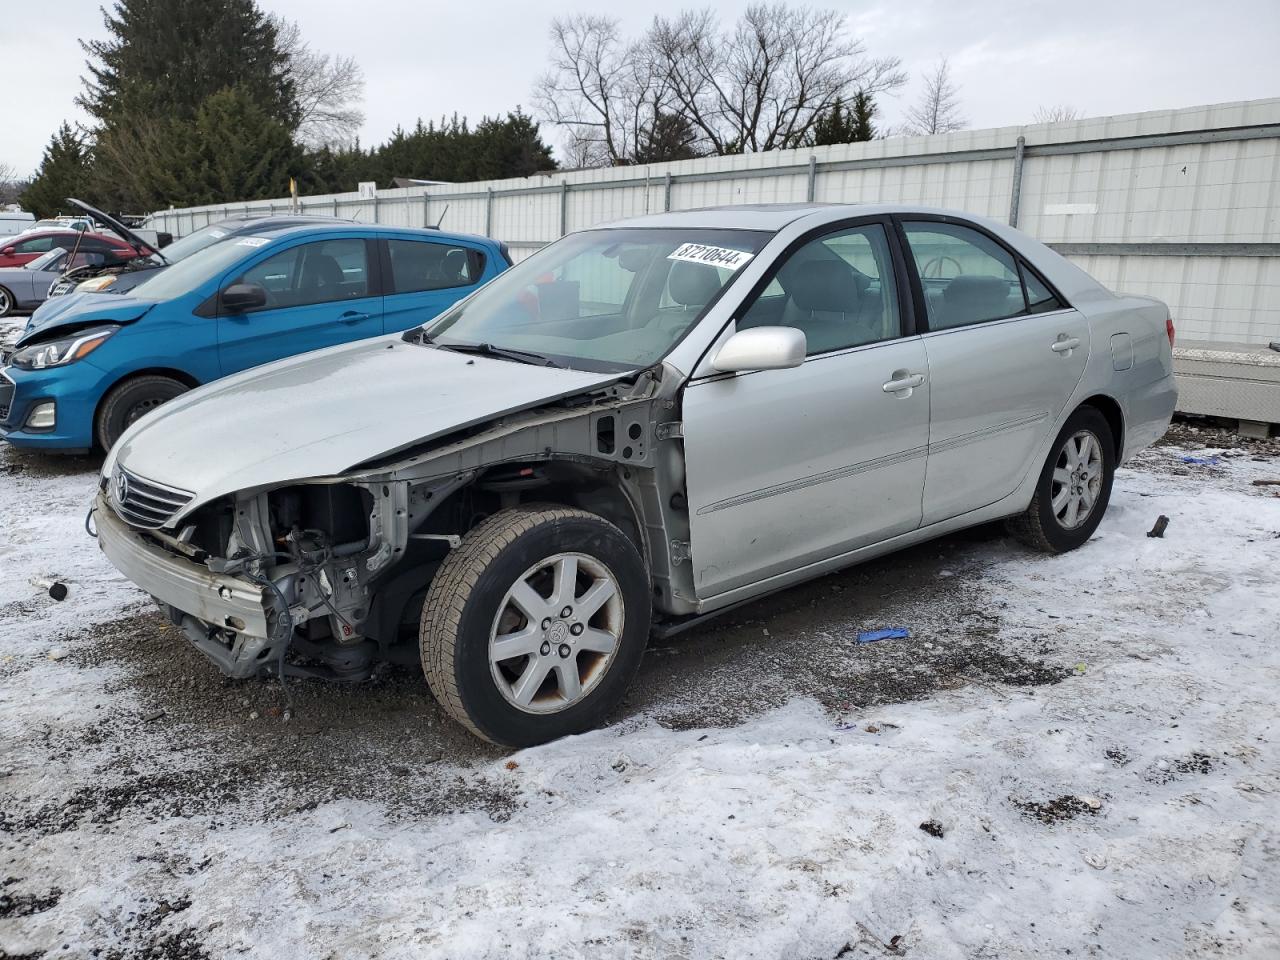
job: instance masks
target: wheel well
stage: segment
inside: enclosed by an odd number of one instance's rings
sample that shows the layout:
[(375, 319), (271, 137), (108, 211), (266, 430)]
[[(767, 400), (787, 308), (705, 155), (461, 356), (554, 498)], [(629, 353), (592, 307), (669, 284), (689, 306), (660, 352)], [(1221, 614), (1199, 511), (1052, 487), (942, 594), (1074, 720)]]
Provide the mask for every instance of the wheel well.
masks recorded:
[(1091, 406), (1098, 410), (1107, 421), (1112, 432), (1115, 445), (1115, 459), (1118, 464), (1123, 454), (1124, 446), (1124, 422), (1123, 413), (1118, 403), (1111, 397), (1099, 394), (1091, 397), (1082, 402), (1081, 406)]
[(96, 426), (101, 408), (107, 397), (113, 390), (130, 381), (146, 376), (163, 376), (178, 381), (189, 389), (201, 386), (200, 381), (183, 371), (171, 368), (156, 367), (132, 371), (126, 375), (119, 378), (103, 391), (96, 404), (92, 422), (95, 433), (94, 439), (96, 444)]

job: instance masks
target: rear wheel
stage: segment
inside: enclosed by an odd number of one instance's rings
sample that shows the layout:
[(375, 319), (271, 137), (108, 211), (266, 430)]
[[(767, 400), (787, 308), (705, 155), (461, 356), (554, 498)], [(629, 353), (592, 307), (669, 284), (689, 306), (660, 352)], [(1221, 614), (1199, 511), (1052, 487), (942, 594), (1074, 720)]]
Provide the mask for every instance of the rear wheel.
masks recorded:
[(1077, 548), (1090, 538), (1101, 521), (1109, 501), (1115, 467), (1114, 438), (1106, 418), (1092, 406), (1084, 406), (1074, 412), (1059, 433), (1041, 473), (1032, 502), (1024, 513), (1008, 521), (1008, 528), (1013, 535), (1028, 545), (1046, 552), (1059, 553)]
[(521, 748), (598, 726), (619, 702), (638, 666), (647, 640), (651, 612), (646, 569), (634, 545), (618, 528), (595, 514), (569, 508), (546, 506), (505, 510), (481, 522), (443, 562), (429, 588), (420, 625), (420, 650), (425, 674), (433, 694), (449, 714), (483, 739)]
[(109, 451), (124, 431), (136, 421), (164, 403), (187, 391), (188, 387), (179, 381), (162, 375), (145, 375), (119, 383), (109, 391), (100, 405), (95, 423), (95, 440), (103, 451)]
[(0, 318), (6, 317), (15, 310), (16, 303), (12, 293), (6, 288), (0, 285)]

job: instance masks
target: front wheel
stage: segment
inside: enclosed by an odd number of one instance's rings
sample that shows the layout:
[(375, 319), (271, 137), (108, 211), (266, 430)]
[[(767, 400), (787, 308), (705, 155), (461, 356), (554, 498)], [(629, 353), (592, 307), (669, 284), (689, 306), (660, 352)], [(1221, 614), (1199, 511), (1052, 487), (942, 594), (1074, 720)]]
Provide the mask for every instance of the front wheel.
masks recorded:
[(0, 318), (3, 318), (11, 314), (15, 308), (16, 304), (14, 296), (7, 288), (0, 286)]
[(1058, 553), (1078, 548), (1091, 537), (1102, 519), (1108, 504), (1115, 470), (1115, 447), (1113, 434), (1105, 417), (1095, 407), (1083, 406), (1071, 415), (1055, 440), (1039, 478), (1033, 499), (1026, 512), (1008, 521), (1009, 532), (1028, 545), (1045, 552)]
[(187, 391), (188, 386), (174, 379), (160, 375), (144, 375), (119, 383), (107, 393), (99, 408), (95, 424), (95, 438), (102, 451), (109, 451), (128, 427), (155, 408)]
[(508, 746), (524, 748), (597, 726), (620, 701), (640, 662), (648, 635), (651, 611), (646, 568), (634, 544), (614, 524), (583, 510), (547, 505), (503, 510), (478, 524), (442, 563), (430, 585), (421, 617), (420, 654), (431, 692), (449, 714), (481, 738)]

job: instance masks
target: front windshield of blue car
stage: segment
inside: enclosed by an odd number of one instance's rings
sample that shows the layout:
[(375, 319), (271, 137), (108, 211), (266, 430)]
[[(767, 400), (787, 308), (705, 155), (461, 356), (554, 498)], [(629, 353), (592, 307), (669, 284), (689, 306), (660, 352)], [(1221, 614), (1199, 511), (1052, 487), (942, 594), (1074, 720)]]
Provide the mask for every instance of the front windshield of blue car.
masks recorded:
[(648, 366), (662, 359), (693, 326), (723, 289), (766, 243), (772, 234), (741, 230), (679, 228), (610, 228), (572, 234), (514, 266), (425, 328), (429, 342), (443, 349), (498, 350), (529, 352), (558, 366), (611, 372)]
[(130, 292), (130, 296), (150, 300), (166, 300), (185, 295), (213, 278), (220, 276), (226, 271), (269, 241), (261, 237), (235, 237), (221, 240), (156, 273), (154, 277), (140, 284)]
[[(232, 231), (229, 227), (214, 223), (172, 242), (161, 250), (165, 261), (175, 263), (228, 237)], [(157, 257), (152, 257), (157, 262), (165, 262)]]

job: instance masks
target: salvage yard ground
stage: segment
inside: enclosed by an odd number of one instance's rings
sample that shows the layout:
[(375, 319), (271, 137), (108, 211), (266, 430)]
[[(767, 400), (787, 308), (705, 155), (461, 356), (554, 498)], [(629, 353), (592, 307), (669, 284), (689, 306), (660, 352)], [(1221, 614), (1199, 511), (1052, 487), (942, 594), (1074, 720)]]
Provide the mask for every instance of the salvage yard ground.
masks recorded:
[[(96, 462), (0, 455), (0, 957), (213, 958), (244, 956), (284, 960), (519, 957), (787, 958), (1280, 957), (1280, 649), (1280, 488), (1252, 483), (1280, 477), (1280, 442), (1248, 444), (1179, 426), (1173, 438), (1119, 472), (1110, 510), (1094, 541), (1062, 558), (1033, 554), (985, 527), (796, 588), (650, 651), (625, 707), (606, 729), (515, 754), (482, 745), (446, 720), (416, 669), (385, 668), (363, 685), (224, 681), (104, 560), (82, 527)], [(910, 639), (857, 645), (858, 630), (907, 625)], [(72, 592), (58, 604), (30, 585), (30, 577), (62, 577)], [(1171, 519), (1163, 540), (1145, 536), (1160, 513)]]

